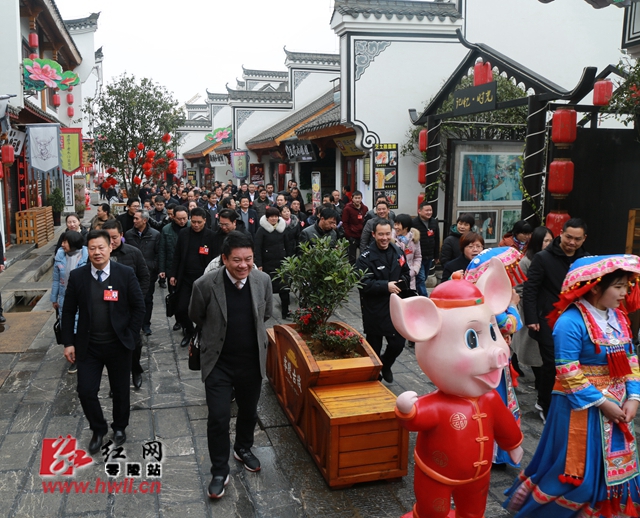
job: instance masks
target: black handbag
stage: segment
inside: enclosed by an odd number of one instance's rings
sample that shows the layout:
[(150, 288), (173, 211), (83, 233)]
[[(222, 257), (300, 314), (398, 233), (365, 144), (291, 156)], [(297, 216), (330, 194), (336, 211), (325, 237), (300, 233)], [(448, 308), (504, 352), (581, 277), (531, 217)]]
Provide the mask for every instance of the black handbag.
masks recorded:
[(197, 371), (201, 370), (200, 355), (200, 332), (196, 331), (190, 342), (189, 346), (189, 350), (188, 365), (189, 369), (193, 371)]
[(56, 339), (57, 344), (62, 345), (61, 326), (61, 321), (59, 312), (56, 309), (56, 320), (53, 327), (54, 332)]
[(165, 299), (166, 311), (166, 317), (172, 317), (175, 313), (177, 302), (177, 292), (171, 292), (166, 295)]

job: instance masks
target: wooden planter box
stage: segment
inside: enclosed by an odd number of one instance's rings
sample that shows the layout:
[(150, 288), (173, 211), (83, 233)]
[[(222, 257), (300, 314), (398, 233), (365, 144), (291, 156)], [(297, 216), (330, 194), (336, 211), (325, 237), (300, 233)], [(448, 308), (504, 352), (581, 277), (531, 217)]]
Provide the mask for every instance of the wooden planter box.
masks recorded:
[(17, 212), (15, 216), (16, 222), (16, 244), (23, 244), (36, 243), (38, 247), (41, 247), (54, 238), (54, 225), (52, 208), (48, 206), (46, 207), (39, 207)]
[[(335, 487), (384, 478), (396, 478), (407, 474), (407, 449), (408, 433), (398, 423), (394, 415), (395, 396), (377, 381), (382, 363), (366, 341), (359, 352), (363, 357), (337, 360), (315, 360), (303, 339), (297, 333), (295, 324), (274, 326), (269, 332), (270, 343), (267, 360), (267, 375), (280, 404), (300, 439), (309, 450), (329, 485)], [(360, 464), (351, 465), (348, 473), (337, 468), (340, 464), (335, 455), (326, 455), (321, 452), (344, 447), (336, 434), (345, 433), (345, 425), (371, 421), (386, 422), (385, 426), (404, 436), (404, 440), (398, 440), (394, 446), (397, 458), (405, 460), (392, 469), (386, 468), (378, 470), (365, 460)], [(336, 389), (348, 388), (349, 415), (335, 414), (332, 404), (323, 404), (325, 393), (321, 387)], [(380, 397), (372, 414), (367, 395), (372, 391)], [(351, 455), (367, 457), (372, 453), (366, 448)], [(339, 327), (354, 332), (358, 332), (347, 324), (335, 322)], [(390, 448), (385, 443), (381, 448)], [(320, 440), (329, 441), (321, 444)]]

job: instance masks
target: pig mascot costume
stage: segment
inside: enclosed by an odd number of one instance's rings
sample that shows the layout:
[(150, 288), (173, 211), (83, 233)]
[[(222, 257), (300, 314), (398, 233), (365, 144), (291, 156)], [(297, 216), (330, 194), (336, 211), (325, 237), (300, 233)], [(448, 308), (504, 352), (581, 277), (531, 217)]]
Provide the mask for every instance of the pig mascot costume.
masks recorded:
[[(506, 309), (511, 299), (511, 284), (500, 259), (492, 258), (485, 274), (474, 284), (465, 280), (455, 279), (442, 283), (432, 291), (431, 298), (419, 297), (404, 299), (392, 294), (390, 307), (394, 327), (406, 338), (415, 342), (416, 358), (421, 368), (439, 390), (420, 397), (413, 391), (404, 392), (397, 398), (396, 415), (406, 429), (418, 432), (415, 454), (414, 490), (417, 500), (412, 511), (403, 518), (483, 518), (489, 488), (494, 439), (518, 464), (522, 457), (522, 434), (513, 417), (495, 390), (500, 381), (503, 368), (508, 364), (509, 350), (497, 327), (495, 316)], [(451, 497), (455, 503), (455, 511), (450, 509)]]

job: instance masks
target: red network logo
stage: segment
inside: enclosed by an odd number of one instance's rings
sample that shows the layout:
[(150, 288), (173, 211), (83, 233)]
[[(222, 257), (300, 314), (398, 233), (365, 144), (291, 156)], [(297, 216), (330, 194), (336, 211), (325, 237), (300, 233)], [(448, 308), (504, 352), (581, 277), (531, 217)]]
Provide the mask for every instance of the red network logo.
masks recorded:
[(68, 435), (64, 439), (61, 435), (56, 439), (45, 438), (42, 445), (40, 469), (40, 476), (73, 476), (75, 472), (75, 468), (79, 468), (93, 463), (93, 459), (83, 450), (76, 449), (77, 443), (76, 439)]

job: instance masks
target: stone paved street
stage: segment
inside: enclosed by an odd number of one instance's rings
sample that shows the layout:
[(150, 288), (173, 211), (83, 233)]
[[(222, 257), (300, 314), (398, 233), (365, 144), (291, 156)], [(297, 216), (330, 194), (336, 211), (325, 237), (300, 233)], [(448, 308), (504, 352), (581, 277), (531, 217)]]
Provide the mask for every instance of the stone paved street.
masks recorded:
[[(231, 480), (221, 501), (209, 502), (205, 490), (210, 479), (206, 435), (206, 404), (200, 374), (187, 369), (187, 349), (180, 349), (181, 333), (170, 330), (175, 320), (164, 317), (163, 299), (167, 291), (157, 288), (151, 336), (144, 339), (143, 363), (145, 370), (143, 386), (139, 391), (132, 390), (132, 412), (124, 452), (129, 462), (141, 462), (144, 469), (143, 444), (156, 438), (164, 444), (164, 453), (160, 494), (109, 494), (96, 490), (96, 478), (108, 483), (103, 459), (97, 454), (95, 464), (77, 470), (74, 478), (58, 477), (50, 480), (89, 482), (87, 493), (44, 494), (40, 473), (42, 439), (70, 435), (78, 439), (78, 448), (86, 450), (91, 435), (75, 392), (76, 375), (68, 373), (61, 346), (55, 345), (52, 317), (26, 351), (20, 354), (0, 354), (2, 368), (10, 371), (0, 389), (0, 516), (17, 517), (93, 516), (100, 517), (286, 517), (399, 517), (413, 505), (412, 451), (416, 436), (411, 435), (409, 476), (399, 481), (366, 483), (342, 490), (330, 490), (286, 419), (270, 386), (265, 382), (259, 409), (259, 423), (254, 451), (261, 461), (263, 469), (259, 474), (250, 473), (231, 457)], [(410, 389), (422, 394), (434, 389), (418, 368), (413, 351), (407, 347), (394, 367), (395, 382), (388, 386), (396, 395)], [(531, 457), (542, 430), (542, 423), (533, 411), (535, 399), (530, 373), (517, 388), (523, 410), (522, 428), (525, 434), (525, 465)], [(502, 494), (518, 472), (514, 468), (494, 470), (486, 517), (508, 516), (500, 506)], [(347, 306), (338, 311), (337, 318), (362, 330), (357, 293), (353, 293)], [(109, 415), (108, 381), (104, 375), (100, 397)], [(50, 309), (47, 295), (35, 309)], [(279, 300), (275, 297), (274, 312), (279, 315)], [(142, 481), (153, 481), (143, 473)], [(13, 313), (7, 313), (9, 325)]]

